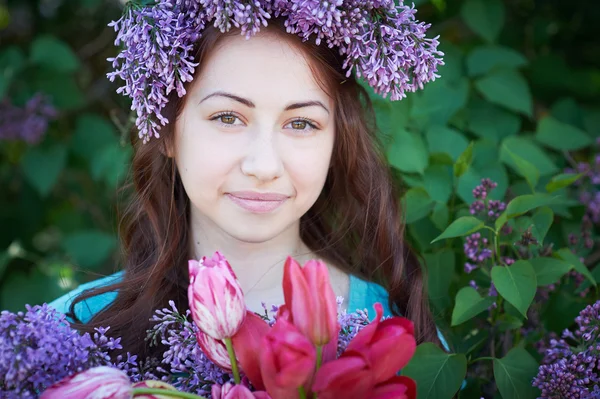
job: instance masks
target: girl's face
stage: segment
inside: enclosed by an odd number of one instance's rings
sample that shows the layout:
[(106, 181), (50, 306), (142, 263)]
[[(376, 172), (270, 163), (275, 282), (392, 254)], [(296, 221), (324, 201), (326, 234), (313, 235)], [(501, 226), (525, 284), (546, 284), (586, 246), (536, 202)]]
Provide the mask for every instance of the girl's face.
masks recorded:
[(175, 146), (173, 152), (182, 181), (192, 206), (192, 223), (205, 231), (209, 229), (244, 242), (255, 243), (267, 241), (291, 229), (298, 229), (300, 219), (316, 201), (324, 185), (330, 164), (335, 134), (333, 101), (318, 85), (300, 49), (269, 32), (259, 34), (247, 40), (240, 35), (223, 38), (210, 55), (187, 95), (184, 107), (175, 127)]

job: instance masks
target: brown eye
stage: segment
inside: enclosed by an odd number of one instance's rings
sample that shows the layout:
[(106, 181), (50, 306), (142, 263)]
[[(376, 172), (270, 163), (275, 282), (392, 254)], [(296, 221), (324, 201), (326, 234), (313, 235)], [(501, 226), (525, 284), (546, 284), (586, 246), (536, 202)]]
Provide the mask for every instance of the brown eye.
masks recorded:
[(293, 121), (292, 124), (293, 129), (302, 130), (304, 130), (307, 126), (307, 122), (305, 121), (299, 120), (297, 121)]
[(236, 117), (231, 115), (222, 115), (219, 117), (221, 122), (225, 124), (234, 124), (236, 119)]

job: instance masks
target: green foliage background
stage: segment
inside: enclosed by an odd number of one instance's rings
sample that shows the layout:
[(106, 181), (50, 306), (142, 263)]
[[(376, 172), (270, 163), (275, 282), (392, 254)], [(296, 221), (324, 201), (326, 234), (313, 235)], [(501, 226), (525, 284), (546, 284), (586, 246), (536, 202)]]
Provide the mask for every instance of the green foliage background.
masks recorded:
[[(466, 387), (458, 392), (460, 397), (534, 398), (540, 393), (530, 386), (540, 360), (534, 344), (549, 332), (567, 328), (581, 309), (598, 298), (597, 288), (582, 296), (575, 292), (600, 280), (595, 227), (593, 232), (594, 248), (569, 252), (568, 233), (578, 233), (585, 208), (578, 200), (578, 189), (570, 188), (574, 176), (562, 175), (564, 168), (595, 158), (595, 141), (600, 135), (600, 43), (597, 39), (600, 6), (585, 0), (562, 1), (556, 0), (416, 0), (418, 19), (433, 23), (432, 32), (440, 35), (446, 63), (440, 70), (442, 78), (395, 104), (373, 96), (390, 163), (406, 189), (403, 197), (410, 241), (423, 253), (429, 268), (429, 295), (439, 324), (454, 352), (449, 354), (425, 343), (404, 372), (419, 382), (419, 398), (451, 398), (466, 378)], [(129, 106), (105, 77), (109, 64), (105, 59), (115, 54), (113, 30), (105, 25), (120, 15), (121, 5), (117, 0), (15, 0), (0, 4), (0, 98), (22, 106), (36, 91), (48, 94), (61, 113), (39, 145), (29, 145), (19, 141), (0, 140), (0, 309), (19, 310), (25, 305), (49, 301), (87, 281), (118, 269), (117, 208), (124, 193), (118, 190), (127, 175), (132, 150), (125, 139), (129, 126)], [(479, 231), (508, 250), (530, 226), (541, 245), (528, 249), (530, 255), (510, 266), (501, 266), (498, 258), (492, 268), (467, 275), (464, 270), (463, 236)], [(468, 207), (473, 201), (472, 190), (485, 177), (499, 183), (490, 198), (512, 200), (507, 211), (495, 224), (469, 216)], [(485, 288), (493, 281), (501, 296), (485, 296), (468, 285), (472, 279)], [(573, 269), (588, 281), (577, 287), (565, 274)], [(504, 221), (515, 229), (510, 238), (498, 235)], [(558, 285), (545, 300), (539, 300), (539, 291), (551, 284)], [(523, 325), (535, 324), (532, 333), (524, 334)], [(594, 185), (584, 188), (595, 194)]]

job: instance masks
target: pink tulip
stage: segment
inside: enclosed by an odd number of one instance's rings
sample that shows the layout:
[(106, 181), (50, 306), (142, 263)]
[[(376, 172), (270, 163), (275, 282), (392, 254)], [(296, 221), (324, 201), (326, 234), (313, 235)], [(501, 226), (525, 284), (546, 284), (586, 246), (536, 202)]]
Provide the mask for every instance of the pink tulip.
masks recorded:
[(262, 350), (263, 340), (270, 330), (269, 326), (261, 317), (248, 310), (245, 319), (238, 333), (232, 337), (232, 344), (241, 369), (256, 389), (261, 390), (265, 388), (259, 365), (259, 357)]
[(376, 318), (368, 325), (358, 332), (348, 345), (346, 350), (359, 352), (366, 356), (373, 368), (374, 378), (376, 383), (382, 382), (396, 375), (398, 371), (406, 365), (415, 353), (416, 345), (413, 323), (407, 319), (402, 317), (394, 317), (381, 321), (383, 314), (383, 308), (379, 302), (374, 305), (377, 314)]
[(211, 398), (214, 399), (272, 399), (266, 392), (262, 391), (251, 392), (248, 388), (242, 385), (233, 385), (230, 383), (226, 383), (222, 386), (216, 384), (211, 387)]
[[(176, 391), (176, 388), (169, 384), (165, 382), (156, 380), (146, 380), (133, 384), (133, 388), (141, 388), (162, 389), (168, 391)], [(139, 394), (135, 396), (135, 399), (173, 399), (173, 395), (149, 394)]]
[(305, 385), (313, 375), (316, 362), (316, 350), (313, 344), (292, 324), (285, 318), (279, 318), (264, 339), (262, 349), (260, 353), (260, 367), (266, 389), (269, 394), (275, 398), (293, 399), (298, 397), (298, 388)]
[(200, 329), (213, 338), (221, 340), (226, 338), (230, 338), (237, 332), (244, 320), (246, 313), (246, 307), (242, 290), (232, 269), (227, 260), (217, 251), (210, 260), (204, 256), (201, 261), (189, 260), (189, 267), (190, 283), (188, 289), (189, 304), (193, 320)]
[(67, 377), (53, 385), (43, 392), (39, 399), (131, 399), (133, 394), (133, 389), (128, 377), (124, 372), (112, 367), (100, 366)]
[(359, 399), (368, 398), (371, 391), (375, 384), (371, 368), (367, 359), (360, 352), (345, 351), (340, 358), (326, 363), (322, 365), (316, 374), (312, 389), (319, 399)]
[(390, 379), (376, 386), (369, 396), (370, 399), (416, 399), (416, 384), (411, 378), (404, 376), (395, 376)]
[(213, 338), (201, 331), (197, 331), (196, 338), (198, 343), (203, 353), (214, 363), (226, 371), (231, 371), (232, 369), (231, 361), (225, 343), (221, 340), (217, 340)]
[(315, 260), (308, 261), (303, 268), (292, 258), (288, 257), (284, 266), (283, 286), (285, 302), (291, 313), (293, 324), (317, 346), (323, 346), (336, 337), (339, 330), (337, 315), (337, 308), (336, 297), (331, 286), (327, 267), (325, 263)]

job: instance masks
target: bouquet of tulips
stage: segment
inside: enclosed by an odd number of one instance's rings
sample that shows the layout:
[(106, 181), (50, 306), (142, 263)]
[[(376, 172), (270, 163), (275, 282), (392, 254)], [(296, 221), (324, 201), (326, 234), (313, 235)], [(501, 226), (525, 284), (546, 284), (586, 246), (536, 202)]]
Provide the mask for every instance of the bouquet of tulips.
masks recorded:
[[(226, 259), (218, 251), (213, 257), (189, 262), (190, 281), (188, 294), (192, 328), (187, 327), (187, 334), (192, 333), (196, 349), (227, 377), (211, 385), (207, 396), (178, 390), (169, 378), (132, 381), (123, 362), (117, 368), (101, 364), (67, 376), (42, 391), (40, 399), (118, 399), (143, 398), (147, 399), (192, 398), (234, 399), (239, 398), (277, 399), (310, 398), (328, 399), (333, 398), (409, 399), (417, 397), (415, 382), (407, 377), (398, 375), (398, 371), (408, 363), (416, 348), (412, 322), (402, 317), (383, 318), (383, 309), (380, 303), (375, 304), (376, 317), (370, 322), (366, 321), (349, 336), (341, 324), (338, 312), (339, 298), (335, 298), (325, 263), (315, 260), (307, 262), (303, 267), (290, 257), (285, 262), (283, 284), (285, 303), (273, 309), (277, 311), (272, 320), (247, 310), (242, 290), (232, 269)], [(171, 317), (161, 326), (163, 337), (167, 335), (164, 329), (173, 325), (175, 318)], [(118, 342), (104, 340), (104, 346), (117, 347)], [(171, 352), (167, 357), (182, 357)], [(165, 310), (157, 312), (165, 315)]]

